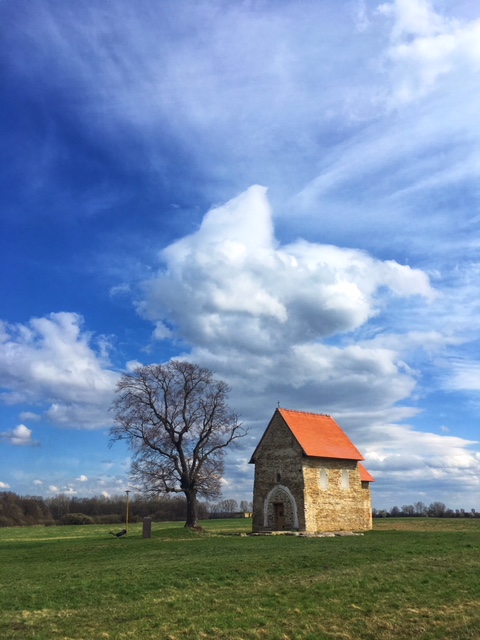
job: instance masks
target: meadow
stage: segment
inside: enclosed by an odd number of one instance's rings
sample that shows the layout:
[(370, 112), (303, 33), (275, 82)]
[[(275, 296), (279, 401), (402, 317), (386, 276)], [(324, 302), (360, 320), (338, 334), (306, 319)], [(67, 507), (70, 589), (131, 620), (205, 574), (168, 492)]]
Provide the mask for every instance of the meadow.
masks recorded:
[(8, 528), (0, 529), (0, 637), (4, 639), (39, 640), (146, 639), (187, 640), (211, 638), (222, 640), (305, 640), (470, 639), (480, 639), (480, 519), (376, 519), (373, 531), (357, 537), (309, 538), (280, 536), (254, 537), (239, 534), (250, 531), (250, 520), (206, 521), (204, 534), (185, 530), (181, 523), (155, 523), (151, 540), (142, 539), (141, 525), (130, 525), (128, 537), (118, 539), (108, 534), (109, 526), (83, 526)]

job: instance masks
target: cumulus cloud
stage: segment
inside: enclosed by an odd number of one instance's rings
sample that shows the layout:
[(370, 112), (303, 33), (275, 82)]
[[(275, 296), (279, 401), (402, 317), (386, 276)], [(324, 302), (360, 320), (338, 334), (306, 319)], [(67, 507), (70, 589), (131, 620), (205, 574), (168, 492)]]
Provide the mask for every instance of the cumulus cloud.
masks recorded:
[[(191, 344), (193, 356), (231, 381), (239, 406), (245, 407), (249, 418), (256, 419), (260, 405), (267, 398), (281, 401), (283, 406), (342, 413), (354, 406), (358, 412), (385, 409), (409, 397), (415, 386), (415, 377), (399, 357), (397, 348), (369, 342), (354, 345), (348, 338), (372, 319), (380, 316), (385, 305), (392, 305), (392, 299), (420, 298), (431, 301), (435, 294), (424, 272), (390, 261), (378, 260), (361, 251), (311, 243), (301, 240), (283, 246), (275, 239), (271, 211), (264, 187), (255, 186), (226, 204), (208, 212), (198, 230), (172, 244), (160, 253), (165, 266), (155, 278), (144, 283), (145, 298), (139, 305), (140, 312), (153, 322), (167, 324), (172, 334)], [(257, 401), (251, 397), (251, 388), (256, 388)]]
[(82, 482), (86, 482), (88, 481), (88, 477), (87, 476), (82, 474), (77, 478), (76, 479), (77, 481)]
[(160, 253), (166, 269), (144, 284), (145, 299), (139, 306), (140, 313), (157, 324), (161, 323), (196, 346), (232, 347), (257, 353), (277, 352), (281, 345), (298, 345), (353, 331), (364, 324), (381, 311), (381, 289), (386, 288), (399, 297), (423, 296), (428, 299), (434, 295), (427, 276), (422, 271), (390, 261), (379, 261), (361, 251), (311, 243), (302, 240), (280, 247), (274, 236), (271, 212), (264, 187), (254, 186), (225, 205), (208, 211), (198, 231), (175, 242)]
[(7, 483), (0, 481), (0, 489), (9, 489), (10, 487), (11, 486)]
[(94, 429), (107, 426), (109, 422), (107, 410), (110, 405), (118, 375), (112, 370), (108, 358), (108, 343), (103, 339), (94, 340), (92, 335), (82, 330), (83, 319), (78, 314), (61, 312), (42, 318), (34, 318), (27, 324), (10, 325), (3, 322), (3, 339), (0, 345), (0, 383), (4, 390), (2, 400), (7, 404), (28, 403), (46, 405), (44, 414), (51, 422), (65, 427)]
[[(192, 345), (194, 356), (229, 377), (237, 390), (244, 389), (246, 395), (254, 378), (256, 390), (275, 391), (284, 397), (312, 405), (344, 406), (348, 387), (351, 403), (359, 408), (373, 403), (377, 406), (390, 406), (408, 397), (415, 383), (411, 373), (398, 357), (397, 349), (375, 344), (348, 344), (349, 336), (382, 313), (384, 306), (392, 304), (392, 298), (403, 299), (419, 297), (429, 302), (436, 295), (425, 272), (390, 261), (377, 260), (362, 251), (312, 243), (301, 240), (282, 246), (275, 237), (270, 207), (264, 187), (255, 186), (231, 201), (208, 212), (198, 230), (165, 248), (159, 256), (165, 265), (155, 278), (143, 283), (145, 296), (138, 306), (140, 312), (155, 324), (162, 323), (169, 327), (169, 332)], [(347, 342), (344, 346), (325, 342), (342, 338)]]
[(22, 424), (20, 424), (12, 430), (8, 432), (0, 433), (1, 438), (6, 441), (10, 444), (14, 446), (37, 446), (38, 444), (32, 437), (32, 432), (29, 428)]

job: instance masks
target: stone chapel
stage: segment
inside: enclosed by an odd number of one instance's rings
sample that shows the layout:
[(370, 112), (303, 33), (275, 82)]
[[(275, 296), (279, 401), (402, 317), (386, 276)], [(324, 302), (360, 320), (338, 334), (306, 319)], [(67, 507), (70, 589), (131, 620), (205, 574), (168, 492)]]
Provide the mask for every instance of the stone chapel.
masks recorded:
[(286, 531), (300, 531), (310, 533), (352, 531), (358, 532), (372, 529), (372, 514), (370, 484), (374, 479), (361, 463), (364, 458), (345, 433), (331, 416), (277, 408), (250, 461), (255, 467), (253, 506), (253, 532)]

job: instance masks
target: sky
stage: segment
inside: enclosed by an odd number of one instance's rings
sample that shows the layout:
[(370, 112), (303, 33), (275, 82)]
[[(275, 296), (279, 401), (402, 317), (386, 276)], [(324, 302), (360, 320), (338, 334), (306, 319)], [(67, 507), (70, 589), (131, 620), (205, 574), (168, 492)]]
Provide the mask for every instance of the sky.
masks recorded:
[(223, 497), (251, 500), (253, 469), (247, 462), (277, 407), (331, 414), (361, 451), (376, 482), (372, 486), (374, 508), (442, 500), (450, 508), (480, 509), (480, 5), (469, 0), (324, 1), (310, 0), (135, 0), (3, 0), (0, 4), (0, 213), (1, 217), (0, 346), (0, 489), (27, 495), (117, 495), (129, 489), (129, 451), (121, 442), (109, 446), (112, 402), (119, 377), (140, 364), (164, 363), (177, 356), (207, 367), (231, 386), (230, 403), (251, 431), (227, 454)]

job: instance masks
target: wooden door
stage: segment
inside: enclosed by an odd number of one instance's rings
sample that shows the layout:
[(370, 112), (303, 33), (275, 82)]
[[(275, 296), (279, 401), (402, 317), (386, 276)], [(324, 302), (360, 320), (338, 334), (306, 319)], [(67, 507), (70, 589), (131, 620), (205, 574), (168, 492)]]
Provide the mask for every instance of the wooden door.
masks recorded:
[(285, 519), (284, 504), (280, 502), (273, 504), (274, 508), (274, 522), (275, 530), (280, 531), (284, 529)]

